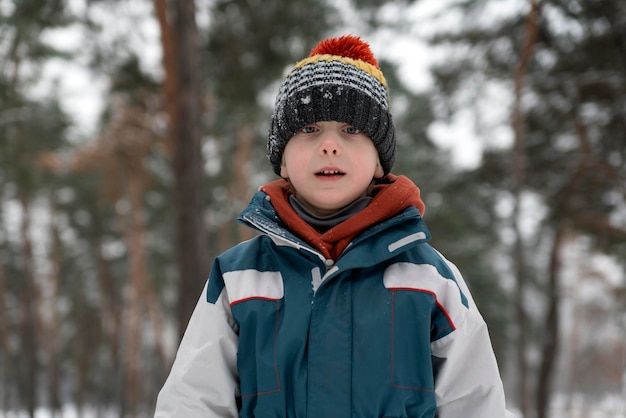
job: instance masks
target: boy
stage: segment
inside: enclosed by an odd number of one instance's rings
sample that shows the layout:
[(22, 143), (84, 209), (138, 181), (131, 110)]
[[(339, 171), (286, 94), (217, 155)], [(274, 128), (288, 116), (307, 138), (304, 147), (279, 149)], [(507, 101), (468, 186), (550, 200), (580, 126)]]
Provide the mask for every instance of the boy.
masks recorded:
[(487, 329), (458, 270), (427, 243), (430, 235), (421, 217), (425, 209), (418, 188), (406, 177), (389, 174), (395, 159), (395, 133), (389, 109), (386, 82), (368, 45), (357, 37), (347, 36), (321, 41), (308, 58), (298, 62), (283, 82), (278, 95), (269, 135), (268, 156), (274, 170), (282, 179), (262, 186), (238, 220), (261, 232), (260, 236), (240, 244), (216, 258), (204, 292), (192, 316), (170, 374), (157, 400), (156, 417), (342, 417), (505, 418), (504, 394)]

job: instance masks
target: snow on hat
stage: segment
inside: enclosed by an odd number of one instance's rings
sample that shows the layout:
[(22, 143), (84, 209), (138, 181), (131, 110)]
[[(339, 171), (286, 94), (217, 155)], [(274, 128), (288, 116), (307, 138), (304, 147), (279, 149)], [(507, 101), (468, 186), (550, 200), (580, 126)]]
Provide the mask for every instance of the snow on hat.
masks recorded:
[(321, 121), (335, 121), (349, 124), (365, 133), (375, 144), (384, 173), (389, 173), (395, 160), (396, 145), (394, 128), (389, 108), (389, 99), (386, 81), (368, 44), (356, 36), (346, 35), (336, 38), (330, 38), (322, 41), (313, 49), (308, 57), (296, 63), (284, 80), (277, 96), (268, 139), (267, 155), (275, 173), (280, 175), (282, 155), (289, 139), (303, 127), (309, 124)]

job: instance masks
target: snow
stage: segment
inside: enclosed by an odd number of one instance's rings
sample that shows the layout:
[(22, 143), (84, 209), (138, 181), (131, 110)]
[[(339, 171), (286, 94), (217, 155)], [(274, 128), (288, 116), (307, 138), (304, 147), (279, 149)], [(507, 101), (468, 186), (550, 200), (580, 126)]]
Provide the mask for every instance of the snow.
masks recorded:
[[(75, 405), (68, 404), (63, 407), (61, 413), (54, 414), (49, 408), (38, 408), (35, 412), (34, 418), (55, 418), (61, 416), (64, 418), (119, 418), (119, 413), (113, 410), (105, 411), (87, 407), (79, 411)], [(19, 412), (15, 411), (5, 411), (3, 418), (30, 418), (28, 413), (24, 411)]]
[(549, 416), (551, 418), (626, 418), (626, 400), (618, 394), (607, 395), (596, 402), (591, 402), (582, 394), (575, 394), (568, 396), (561, 394), (556, 396), (551, 406)]
[[(549, 411), (549, 418), (626, 418), (626, 400), (621, 396), (617, 394), (609, 394), (596, 402), (590, 402), (583, 394), (574, 394), (567, 396), (563, 394), (558, 394), (552, 404)], [(75, 405), (64, 405), (61, 416), (65, 418), (118, 418), (117, 411), (112, 410), (108, 411), (97, 410), (93, 408), (88, 407), (79, 412)], [(35, 418), (55, 418), (55, 415), (49, 409), (41, 408), (35, 412)], [(29, 418), (27, 412), (6, 412), (2, 418)], [(517, 418), (524, 418), (517, 410), (511, 410), (515, 414)]]

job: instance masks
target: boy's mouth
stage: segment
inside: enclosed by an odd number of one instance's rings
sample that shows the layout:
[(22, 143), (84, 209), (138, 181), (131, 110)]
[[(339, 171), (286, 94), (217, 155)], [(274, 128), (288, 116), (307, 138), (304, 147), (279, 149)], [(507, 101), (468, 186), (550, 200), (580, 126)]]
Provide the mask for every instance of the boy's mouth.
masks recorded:
[(345, 173), (341, 171), (337, 170), (322, 170), (314, 174), (317, 176), (325, 177), (326, 176), (341, 176), (345, 175)]

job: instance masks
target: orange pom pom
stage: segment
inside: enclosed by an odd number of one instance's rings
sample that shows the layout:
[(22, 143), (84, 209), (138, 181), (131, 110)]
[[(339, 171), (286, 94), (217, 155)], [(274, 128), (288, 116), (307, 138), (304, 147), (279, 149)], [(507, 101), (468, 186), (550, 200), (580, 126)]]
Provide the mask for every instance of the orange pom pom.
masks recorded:
[(320, 42), (316, 47), (311, 50), (310, 56), (326, 54), (345, 57), (366, 62), (372, 65), (378, 69), (380, 69), (377, 61), (368, 44), (356, 36), (349, 35), (345, 35), (340, 37), (326, 39)]

